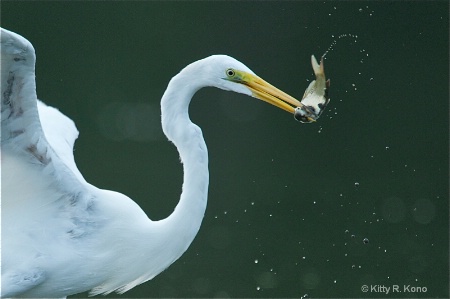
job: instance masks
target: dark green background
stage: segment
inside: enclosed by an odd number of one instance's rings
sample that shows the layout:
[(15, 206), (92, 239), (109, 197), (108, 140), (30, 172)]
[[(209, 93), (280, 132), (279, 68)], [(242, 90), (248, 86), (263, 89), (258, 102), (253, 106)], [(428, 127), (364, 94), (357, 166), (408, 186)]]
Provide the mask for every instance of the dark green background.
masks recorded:
[[(212, 54), (228, 54), (243, 62), (259, 75), (281, 89), (300, 98), (312, 77), (310, 54), (321, 56), (334, 41), (338, 40), (325, 62), (327, 77), (331, 78), (331, 104), (316, 124), (299, 124), (289, 115), (264, 103), (244, 96), (209, 88), (197, 92), (190, 108), (191, 119), (202, 127), (210, 154), (210, 186), (208, 207), (200, 232), (186, 253), (167, 270), (152, 280), (129, 291), (124, 297), (298, 297), (306, 294), (310, 297), (448, 297), (449, 261), (448, 150), (449, 76), (448, 1), (412, 2), (254, 2), (1, 2), (1, 25), (22, 35), (33, 43), (37, 54), (37, 86), (39, 98), (56, 107), (75, 121), (81, 134), (75, 146), (76, 163), (87, 180), (98, 187), (120, 191), (137, 201), (153, 220), (168, 216), (177, 203), (182, 183), (182, 168), (175, 148), (167, 142), (160, 129), (159, 101), (171, 77), (187, 64)], [(362, 293), (362, 284), (427, 287), (427, 293)], [(351, 34), (358, 37), (337, 38), (343, 34)]]

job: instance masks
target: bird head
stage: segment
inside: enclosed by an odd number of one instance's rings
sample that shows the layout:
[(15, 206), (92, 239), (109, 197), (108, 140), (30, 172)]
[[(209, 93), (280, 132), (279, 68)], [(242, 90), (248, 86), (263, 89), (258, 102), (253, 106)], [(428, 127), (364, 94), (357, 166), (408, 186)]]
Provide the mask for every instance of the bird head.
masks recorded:
[(215, 60), (214, 63), (207, 64), (214, 68), (215, 76), (222, 79), (214, 85), (222, 89), (244, 94), (248, 95), (266, 102), (286, 111), (294, 115), (296, 107), (301, 107), (305, 106), (301, 102), (267, 82), (258, 76), (246, 66), (242, 63), (231, 57), (224, 55), (214, 55), (205, 59)]

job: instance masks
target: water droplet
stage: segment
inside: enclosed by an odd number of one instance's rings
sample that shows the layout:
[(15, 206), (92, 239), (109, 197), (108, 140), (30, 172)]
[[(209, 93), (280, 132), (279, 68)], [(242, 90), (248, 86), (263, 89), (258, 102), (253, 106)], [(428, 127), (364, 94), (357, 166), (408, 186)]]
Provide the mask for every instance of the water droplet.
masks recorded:
[(256, 265), (258, 263), (258, 259), (255, 259), (254, 262)]
[(258, 290), (259, 292), (260, 288), (259, 285), (258, 287), (257, 285), (256, 290)]
[(355, 187), (359, 187), (360, 183), (359, 185), (359, 182), (356, 182), (354, 183)]
[(364, 244), (368, 244), (369, 243), (369, 239), (368, 238), (364, 238), (363, 241)]

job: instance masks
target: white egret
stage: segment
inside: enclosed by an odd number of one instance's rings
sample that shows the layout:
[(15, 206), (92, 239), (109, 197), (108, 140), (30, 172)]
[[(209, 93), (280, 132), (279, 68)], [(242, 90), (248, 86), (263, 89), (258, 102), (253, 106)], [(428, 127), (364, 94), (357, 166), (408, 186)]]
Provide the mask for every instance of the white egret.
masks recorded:
[(152, 221), (135, 202), (123, 194), (98, 188), (86, 182), (76, 166), (73, 155), (73, 147), (78, 132), (73, 122), (56, 109), (45, 105), (37, 99), (35, 77), (35, 50), (29, 41), (14, 33), (1, 28), (1, 150), (2, 224), (1, 297), (62, 297), (90, 290), (91, 295), (114, 292), (122, 293), (156, 276), (181, 256), (192, 242), (200, 227), (206, 209), (209, 176), (207, 148), (200, 128), (190, 121), (187, 107), (196, 91), (205, 86), (211, 86), (248, 95), (268, 102), (293, 114), (295, 107), (303, 107), (300, 102), (264, 81), (243, 64), (229, 56), (215, 55), (192, 63), (171, 79), (161, 101), (162, 127), (166, 136), (177, 147), (183, 164), (184, 178), (181, 197), (172, 214), (161, 221)]

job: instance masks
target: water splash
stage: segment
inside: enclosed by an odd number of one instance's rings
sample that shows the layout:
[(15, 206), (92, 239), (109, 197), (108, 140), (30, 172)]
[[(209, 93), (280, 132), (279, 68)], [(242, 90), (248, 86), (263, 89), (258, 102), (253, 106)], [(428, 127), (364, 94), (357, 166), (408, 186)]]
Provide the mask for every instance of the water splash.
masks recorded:
[(329, 52), (333, 51), (335, 46), (336, 46), (337, 42), (341, 40), (342, 39), (352, 38), (354, 41), (355, 44), (358, 40), (358, 36), (357, 35), (348, 33), (349, 34), (342, 34), (336, 37), (333, 34), (332, 37), (335, 38), (322, 56), (322, 58), (326, 58), (325, 57)]

